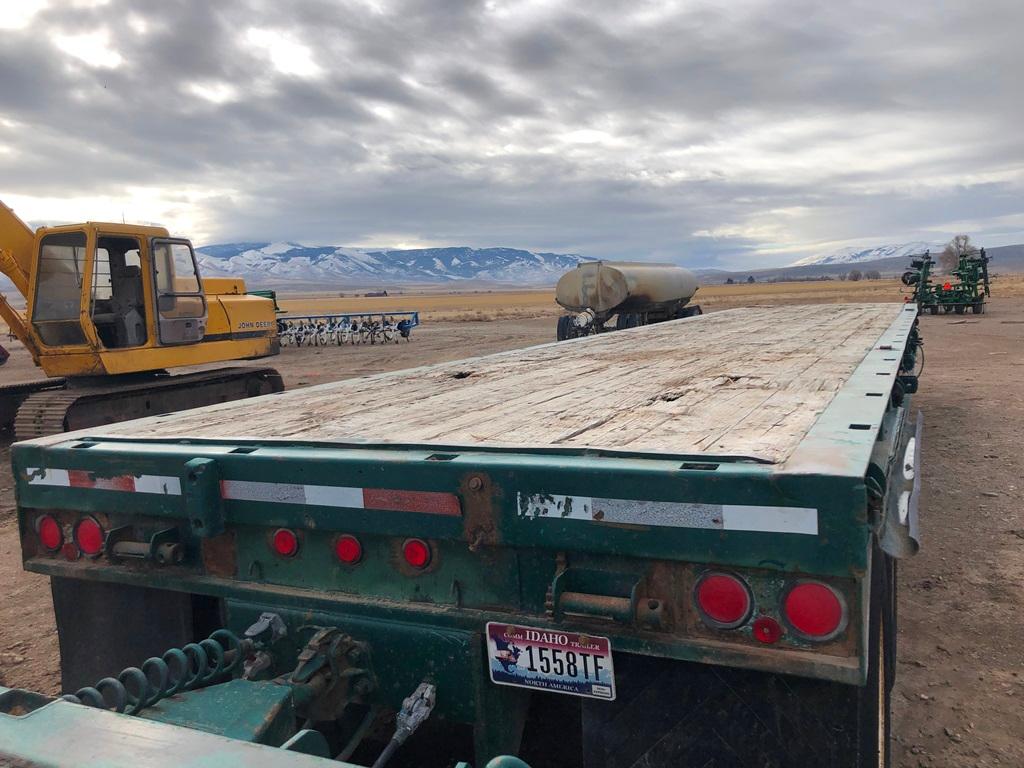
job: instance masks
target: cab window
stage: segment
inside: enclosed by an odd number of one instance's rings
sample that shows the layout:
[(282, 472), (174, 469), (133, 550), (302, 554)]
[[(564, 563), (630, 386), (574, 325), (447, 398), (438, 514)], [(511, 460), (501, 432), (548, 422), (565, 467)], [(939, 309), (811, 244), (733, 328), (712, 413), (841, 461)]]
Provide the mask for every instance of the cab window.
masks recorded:
[(80, 321), (81, 300), (86, 254), (86, 236), (84, 232), (46, 234), (41, 241), (32, 316), (33, 327), (44, 344), (50, 347), (85, 344), (86, 340)]
[(179, 242), (155, 241), (153, 247), (154, 266), (156, 273), (156, 283), (159, 313), (166, 318), (197, 318), (205, 315), (205, 303), (202, 292), (195, 258), (190, 244)]

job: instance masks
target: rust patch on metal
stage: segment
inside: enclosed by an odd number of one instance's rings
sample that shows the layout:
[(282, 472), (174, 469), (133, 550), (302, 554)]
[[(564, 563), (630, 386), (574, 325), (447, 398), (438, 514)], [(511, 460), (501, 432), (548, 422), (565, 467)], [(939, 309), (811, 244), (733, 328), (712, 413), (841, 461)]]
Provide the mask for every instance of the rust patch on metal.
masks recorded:
[(201, 540), (201, 553), (204, 570), (208, 575), (234, 578), (237, 573), (237, 561), (235, 535), (233, 531), (228, 531), (217, 536)]
[(463, 501), (464, 521), (464, 537), (468, 544), (470, 551), (475, 551), (482, 546), (494, 546), (500, 544), (500, 538), (498, 534), (497, 516), (500, 505), (500, 491), (486, 474), (475, 472), (462, 478), (460, 485), (460, 495)]

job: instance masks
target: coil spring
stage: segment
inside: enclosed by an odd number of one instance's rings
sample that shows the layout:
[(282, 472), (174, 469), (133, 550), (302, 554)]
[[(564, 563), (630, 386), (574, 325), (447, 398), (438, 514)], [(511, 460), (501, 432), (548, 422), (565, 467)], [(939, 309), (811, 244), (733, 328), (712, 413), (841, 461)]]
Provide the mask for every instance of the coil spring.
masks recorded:
[(243, 650), (243, 641), (230, 631), (221, 629), (212, 633), (209, 638), (166, 651), (161, 657), (150, 657), (139, 667), (127, 667), (115, 677), (105, 677), (94, 685), (81, 688), (76, 693), (62, 696), (62, 700), (131, 715), (136, 714), (164, 698), (208, 685), (223, 675), (233, 673), (242, 667), (246, 654)]

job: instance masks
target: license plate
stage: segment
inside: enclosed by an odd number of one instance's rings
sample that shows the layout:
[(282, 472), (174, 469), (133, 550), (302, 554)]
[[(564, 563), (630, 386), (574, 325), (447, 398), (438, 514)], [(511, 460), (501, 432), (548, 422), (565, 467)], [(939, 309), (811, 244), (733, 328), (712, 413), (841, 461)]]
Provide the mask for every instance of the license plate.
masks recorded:
[(607, 700), (615, 700), (614, 674), (610, 640), (604, 637), (490, 622), (486, 630), (490, 678), (495, 683)]

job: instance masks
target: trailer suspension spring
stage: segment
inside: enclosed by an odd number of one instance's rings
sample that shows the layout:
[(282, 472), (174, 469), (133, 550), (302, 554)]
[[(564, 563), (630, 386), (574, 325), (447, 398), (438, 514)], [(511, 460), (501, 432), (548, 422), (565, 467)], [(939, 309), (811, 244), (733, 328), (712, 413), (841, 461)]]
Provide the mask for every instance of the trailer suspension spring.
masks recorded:
[(115, 677), (105, 677), (92, 686), (83, 687), (73, 694), (62, 695), (62, 700), (133, 715), (163, 699), (181, 692), (204, 687), (227, 675), (240, 671), (245, 659), (253, 649), (253, 640), (240, 638), (229, 630), (221, 629), (212, 633), (209, 638), (166, 651), (161, 657), (150, 657), (139, 667), (127, 667)]

